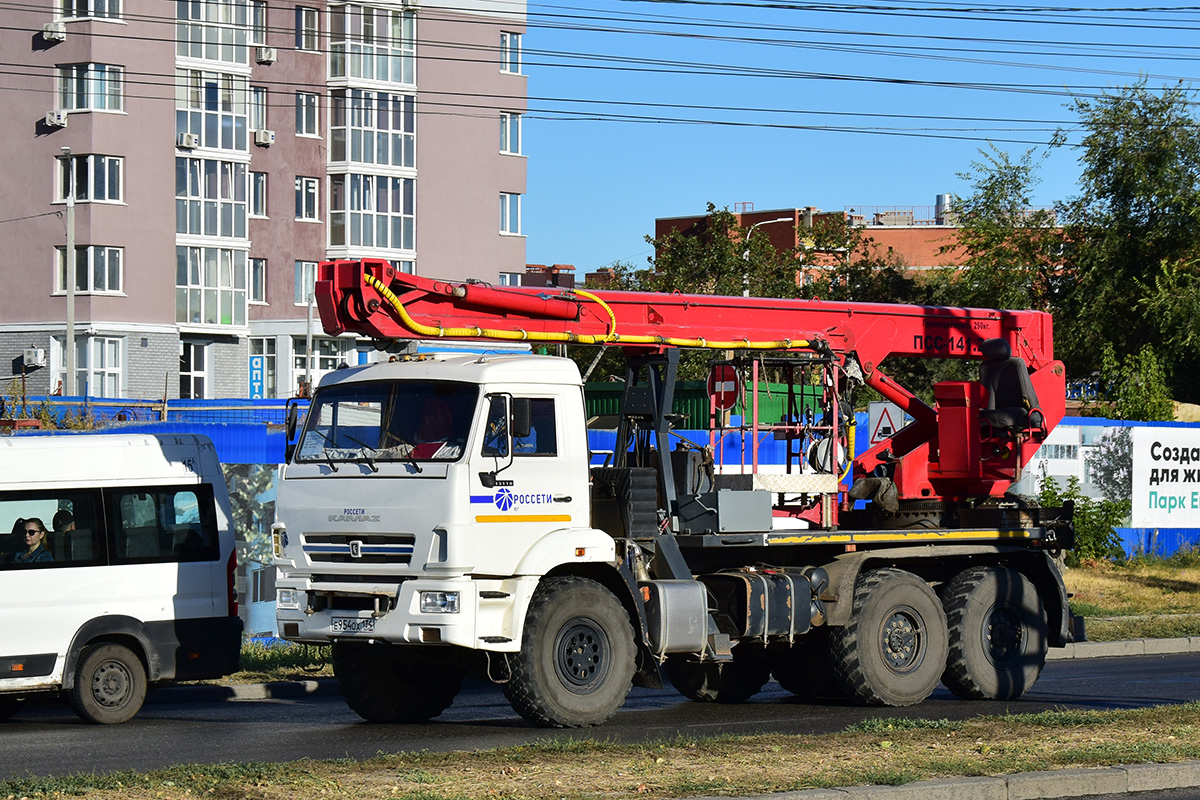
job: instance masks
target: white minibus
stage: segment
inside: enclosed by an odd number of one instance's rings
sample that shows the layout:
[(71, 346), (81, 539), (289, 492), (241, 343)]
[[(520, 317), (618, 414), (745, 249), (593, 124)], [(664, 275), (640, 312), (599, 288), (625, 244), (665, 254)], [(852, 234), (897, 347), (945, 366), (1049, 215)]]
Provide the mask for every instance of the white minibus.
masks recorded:
[(138, 713), (149, 687), (163, 682), (220, 677), (238, 671), (242, 625), (238, 615), (234, 584), (236, 560), (227, 487), (212, 442), (202, 435), (149, 435), (65, 434), (61, 435), (0, 437), (0, 721), (14, 714), (29, 695), (61, 692), (84, 721), (108, 724), (123, 723)]

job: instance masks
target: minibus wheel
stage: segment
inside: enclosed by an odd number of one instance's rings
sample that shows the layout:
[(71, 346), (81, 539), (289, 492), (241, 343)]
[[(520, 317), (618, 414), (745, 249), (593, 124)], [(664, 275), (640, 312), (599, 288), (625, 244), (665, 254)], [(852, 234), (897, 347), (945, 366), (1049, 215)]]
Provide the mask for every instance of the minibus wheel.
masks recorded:
[(118, 724), (126, 722), (138, 713), (146, 696), (147, 684), (145, 669), (139, 658), (128, 648), (118, 644), (104, 642), (90, 645), (81, 652), (74, 686), (69, 695), (70, 702), (76, 714), (84, 721), (99, 724)]

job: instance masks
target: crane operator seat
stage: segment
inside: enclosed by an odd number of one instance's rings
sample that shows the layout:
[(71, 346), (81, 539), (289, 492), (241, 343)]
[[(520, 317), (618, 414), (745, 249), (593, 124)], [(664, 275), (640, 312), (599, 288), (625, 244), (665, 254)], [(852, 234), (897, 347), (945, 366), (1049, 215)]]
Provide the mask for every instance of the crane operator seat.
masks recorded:
[(1009, 432), (1023, 430), (1033, 427), (1042, 427), (1044, 423), (1036, 394), (1023, 359), (1013, 356), (1010, 344), (1006, 339), (994, 338), (981, 343), (981, 351), (985, 359), (980, 368), (980, 381), (988, 390), (988, 407), (980, 412), (980, 420), (994, 429)]

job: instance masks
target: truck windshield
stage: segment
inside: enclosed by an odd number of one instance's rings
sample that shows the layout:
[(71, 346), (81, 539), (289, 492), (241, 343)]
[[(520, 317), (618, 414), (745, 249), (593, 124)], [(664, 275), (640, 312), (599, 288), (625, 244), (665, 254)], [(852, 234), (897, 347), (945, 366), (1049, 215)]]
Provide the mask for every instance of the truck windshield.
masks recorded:
[(302, 462), (364, 462), (371, 464), (381, 461), (456, 461), (462, 456), (478, 400), (478, 387), (471, 384), (443, 381), (393, 381), (389, 382), (344, 384), (321, 389), (315, 396), (297, 450), (296, 460)]

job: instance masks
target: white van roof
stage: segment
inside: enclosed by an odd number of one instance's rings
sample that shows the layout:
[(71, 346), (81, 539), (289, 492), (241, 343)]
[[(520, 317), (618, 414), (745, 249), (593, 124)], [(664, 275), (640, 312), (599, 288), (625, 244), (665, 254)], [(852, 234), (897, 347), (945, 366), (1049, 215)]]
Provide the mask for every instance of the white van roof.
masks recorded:
[(158, 484), (190, 484), (222, 480), (215, 448), (208, 437), (192, 434), (54, 434), (0, 437), (0, 489), (31, 488), (41, 485), (58, 487), (77, 486), (110, 486)]

